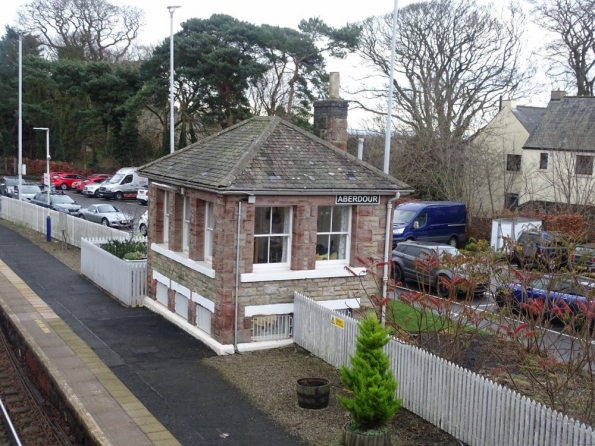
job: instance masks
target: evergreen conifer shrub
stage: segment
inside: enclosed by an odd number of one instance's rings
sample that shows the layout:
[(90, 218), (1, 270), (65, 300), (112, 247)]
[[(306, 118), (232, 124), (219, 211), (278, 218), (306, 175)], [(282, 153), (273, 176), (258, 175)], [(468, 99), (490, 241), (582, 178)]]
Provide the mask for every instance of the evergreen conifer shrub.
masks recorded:
[(338, 396), (339, 402), (351, 415), (351, 430), (362, 432), (385, 429), (388, 422), (401, 406), (401, 400), (395, 398), (397, 384), (389, 367), (388, 355), (382, 349), (390, 340), (389, 331), (383, 327), (374, 313), (371, 312), (359, 321), (359, 334), (356, 341), (356, 352), (351, 358), (351, 369), (343, 365), (340, 370), (342, 383), (351, 391), (352, 397)]

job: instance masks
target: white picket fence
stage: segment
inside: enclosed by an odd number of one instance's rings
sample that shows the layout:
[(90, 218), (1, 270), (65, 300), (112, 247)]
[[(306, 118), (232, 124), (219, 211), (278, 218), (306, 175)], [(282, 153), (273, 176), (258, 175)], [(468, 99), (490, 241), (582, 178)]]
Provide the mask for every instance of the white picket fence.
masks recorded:
[[(394, 376), (398, 383), (397, 397), (403, 399), (403, 406), (462, 441), (472, 446), (551, 446), (595, 446), (595, 434), (591, 428), (528, 398), (423, 350), (393, 339), (385, 348), (389, 357)], [(294, 321), (293, 334), (294, 342), (337, 368), (348, 364), (355, 351), (355, 343), (358, 330), (357, 321), (326, 308), (315, 301), (295, 292), (294, 299)]]
[(147, 260), (131, 261), (121, 260), (98, 246), (109, 241), (106, 239), (96, 239), (82, 239), (81, 250), (81, 274), (128, 306), (132, 307), (141, 306), (147, 291)]
[(41, 233), (47, 236), (47, 217), (49, 212), (51, 225), (51, 238), (63, 241), (74, 246), (81, 247), (81, 238), (117, 238), (130, 237), (130, 233), (87, 221), (61, 212), (51, 211), (46, 208), (29, 203), (6, 197), (0, 195), (0, 218), (15, 223), (17, 223)]

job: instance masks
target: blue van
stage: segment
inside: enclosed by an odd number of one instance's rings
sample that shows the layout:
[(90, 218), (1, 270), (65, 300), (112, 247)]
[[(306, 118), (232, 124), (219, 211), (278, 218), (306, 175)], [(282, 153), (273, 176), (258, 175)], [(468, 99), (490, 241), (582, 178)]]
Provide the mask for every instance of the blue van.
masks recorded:
[(455, 246), (466, 242), (466, 211), (465, 204), (456, 202), (444, 201), (422, 201), (402, 203), (395, 208), (393, 215), (393, 250), (399, 241), (412, 240), (445, 243)]

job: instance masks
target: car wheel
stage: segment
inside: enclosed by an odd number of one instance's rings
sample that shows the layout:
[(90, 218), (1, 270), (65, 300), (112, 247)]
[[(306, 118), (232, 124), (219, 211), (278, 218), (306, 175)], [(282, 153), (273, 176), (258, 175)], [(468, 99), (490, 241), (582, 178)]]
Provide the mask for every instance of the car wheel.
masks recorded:
[(147, 236), (147, 226), (145, 224), (141, 224), (140, 227), (140, 231), (143, 236)]
[(95, 190), (93, 194), (94, 197), (97, 198), (99, 194), (99, 191), (97, 190)]
[(454, 247), (458, 246), (457, 245), (458, 240), (457, 239), (455, 236), (451, 236), (448, 242), (448, 244)]
[(123, 196), (122, 192), (116, 192), (114, 196), (115, 200), (118, 200), (119, 201), (123, 199)]
[(67, 190), (68, 187), (66, 183), (63, 183), (60, 187), (61, 190)]
[(107, 218), (103, 218), (101, 222), (103, 226), (109, 226), (109, 222)]
[(83, 219), (84, 220), (85, 220), (85, 216), (81, 214), (79, 214), (79, 218)]
[(395, 263), (393, 266), (392, 271), (392, 277), (394, 281), (398, 283), (398, 282), (403, 283), (404, 281), (404, 275), (402, 269), (399, 265)]
[(447, 276), (443, 275), (439, 275), (436, 282), (436, 287), (438, 295), (443, 298), (445, 298), (449, 297), (450, 292), (450, 288), (449, 286), (450, 280)]

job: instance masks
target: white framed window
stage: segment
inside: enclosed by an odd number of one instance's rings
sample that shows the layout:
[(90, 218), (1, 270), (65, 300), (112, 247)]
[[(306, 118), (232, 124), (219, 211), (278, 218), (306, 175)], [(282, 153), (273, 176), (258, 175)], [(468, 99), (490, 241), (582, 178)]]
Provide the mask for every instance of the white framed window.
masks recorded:
[(175, 312), (182, 317), (187, 320), (188, 318), (188, 309), (189, 299), (185, 296), (177, 292), (175, 294)]
[(340, 262), (345, 263), (348, 259), (350, 238), (351, 206), (318, 206), (317, 225), (316, 260), (322, 262)]
[(254, 243), (254, 254), (253, 263), (255, 266), (259, 264), (271, 264), (288, 265), (290, 258), (291, 215), (291, 207), (255, 207), (255, 214)]
[(213, 230), (214, 226), (213, 203), (211, 202), (205, 202), (205, 223), (204, 246), (204, 260), (210, 263), (212, 262), (213, 248)]
[(594, 157), (585, 155), (577, 155), (576, 158), (575, 174), (580, 175), (592, 175), (593, 173)]
[(183, 204), (183, 223), (182, 252), (188, 253), (189, 249), (190, 231), (190, 217), (191, 211), (190, 204), (190, 197), (184, 195)]
[(169, 208), (169, 191), (164, 191), (163, 202), (163, 243), (168, 245), (169, 237), (169, 223), (170, 219)]
[(212, 313), (206, 308), (198, 304), (196, 306), (196, 326), (207, 333), (211, 335), (211, 317)]

